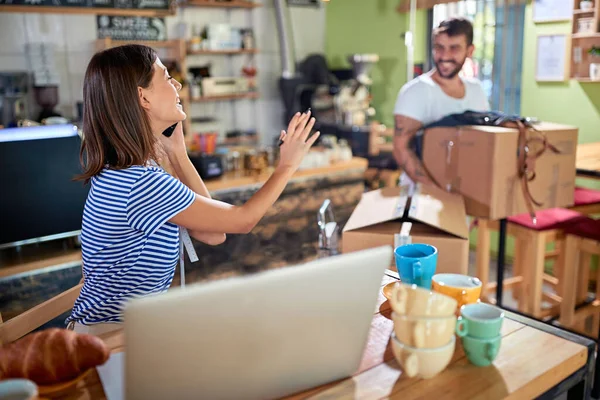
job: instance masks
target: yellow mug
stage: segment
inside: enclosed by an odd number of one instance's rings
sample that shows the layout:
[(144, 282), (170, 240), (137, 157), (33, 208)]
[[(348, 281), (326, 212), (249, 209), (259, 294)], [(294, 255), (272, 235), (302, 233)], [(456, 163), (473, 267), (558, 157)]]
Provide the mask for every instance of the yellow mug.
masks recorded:
[(482, 283), (478, 278), (459, 274), (448, 274), (437, 274), (432, 277), (432, 290), (439, 293), (446, 295), (455, 299), (458, 303), (458, 311), (463, 305), (477, 303), (480, 297), (482, 288)]

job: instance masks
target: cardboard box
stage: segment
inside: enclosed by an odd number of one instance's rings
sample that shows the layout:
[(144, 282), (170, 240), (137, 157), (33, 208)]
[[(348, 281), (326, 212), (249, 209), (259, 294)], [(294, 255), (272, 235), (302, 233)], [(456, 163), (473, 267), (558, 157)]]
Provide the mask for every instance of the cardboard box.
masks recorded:
[[(438, 248), (438, 262), (436, 272), (467, 274), (469, 249), (468, 244), (468, 229), (464, 204), (461, 196), (449, 193), (437, 187), (417, 185), (414, 193), (410, 193), (407, 187), (390, 187), (364, 193), (343, 230), (342, 239), (342, 252), (346, 253), (390, 244), (395, 247), (406, 239), (413, 243), (426, 243)], [(405, 236), (400, 237), (401, 229)], [(391, 269), (395, 269), (395, 263)]]
[[(521, 181), (518, 176), (518, 129), (481, 126), (469, 126), (470, 127), (430, 128), (424, 133), (423, 160), (425, 166), (437, 182), (447, 189), (464, 195), (467, 215), (492, 219), (494, 220), (528, 212)], [(576, 169), (575, 162), (578, 134), (578, 129), (574, 127), (550, 123), (540, 123), (535, 127), (545, 134), (549, 142), (559, 150), (559, 155), (548, 149), (536, 160), (534, 169), (536, 176), (528, 185), (531, 195), (537, 201), (542, 203), (541, 207), (534, 207), (535, 210), (557, 207), (567, 207), (573, 205)], [(535, 152), (542, 148), (541, 141), (530, 143), (531, 152)], [(528, 138), (540, 136), (529, 130)]]

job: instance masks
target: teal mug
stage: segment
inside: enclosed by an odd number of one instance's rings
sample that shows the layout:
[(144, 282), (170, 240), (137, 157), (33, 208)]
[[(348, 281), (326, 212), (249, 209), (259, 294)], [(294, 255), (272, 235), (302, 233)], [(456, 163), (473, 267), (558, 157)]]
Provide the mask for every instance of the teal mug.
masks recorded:
[(486, 339), (494, 338), (499, 336), (504, 318), (504, 313), (500, 308), (484, 303), (475, 303), (462, 306), (460, 310), (460, 316), (457, 321), (456, 328), (456, 334), (460, 337), (464, 337), (468, 336), (473, 338)]
[(463, 348), (468, 360), (473, 364), (477, 366), (488, 366), (496, 359), (500, 348), (502, 337), (499, 335), (495, 337), (486, 339), (482, 339), (466, 336), (461, 339), (462, 341)]
[(395, 250), (395, 257), (396, 267), (401, 281), (406, 284), (415, 284), (421, 288), (431, 289), (432, 278), (436, 271), (438, 252), (435, 247), (427, 244), (415, 243), (417, 244), (409, 244), (398, 246)]

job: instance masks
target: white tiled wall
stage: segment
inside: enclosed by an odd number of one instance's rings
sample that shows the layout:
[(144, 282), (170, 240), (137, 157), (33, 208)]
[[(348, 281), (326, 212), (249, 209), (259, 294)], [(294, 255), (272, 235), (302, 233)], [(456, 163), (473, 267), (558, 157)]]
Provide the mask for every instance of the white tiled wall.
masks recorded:
[[(175, 37), (177, 23), (181, 21), (202, 26), (210, 22), (227, 22), (240, 27), (254, 27), (257, 47), (261, 53), (254, 56), (259, 75), (260, 100), (246, 101), (192, 104), (191, 116), (215, 116), (220, 121), (213, 127), (223, 132), (232, 129), (255, 129), (261, 133), (264, 142), (271, 142), (271, 136), (277, 136), (282, 124), (281, 117), (283, 112), (278, 86), (281, 69), (279, 46), (272, 0), (262, 0), (263, 6), (250, 11), (242, 9), (225, 10), (221, 9), (188, 8), (179, 11), (177, 16), (167, 17), (168, 37)], [(28, 42), (48, 42), (54, 44), (57, 67), (60, 75), (59, 102), (58, 111), (69, 117), (74, 115), (76, 102), (82, 100), (82, 86), (85, 69), (93, 54), (96, 35), (96, 15), (79, 15), (0, 13), (0, 71), (30, 70), (24, 48)], [(300, 59), (313, 52), (324, 53), (325, 9), (305, 8), (297, 7), (290, 10), (296, 57)], [(238, 75), (242, 66), (253, 58), (246, 55), (230, 56), (192, 56), (187, 59), (188, 66), (199, 65), (211, 62), (213, 75)]]

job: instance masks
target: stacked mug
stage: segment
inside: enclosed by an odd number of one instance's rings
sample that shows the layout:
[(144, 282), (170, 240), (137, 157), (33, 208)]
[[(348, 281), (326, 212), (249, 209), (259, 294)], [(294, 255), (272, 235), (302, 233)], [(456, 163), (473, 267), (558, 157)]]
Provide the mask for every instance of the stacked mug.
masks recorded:
[(504, 313), (500, 308), (484, 303), (476, 303), (462, 306), (460, 310), (460, 314), (456, 326), (456, 333), (461, 339), (464, 351), (469, 361), (476, 366), (488, 366), (494, 361), (499, 351), (502, 337), (501, 332), (502, 325), (504, 318)]
[(465, 275), (449, 273), (435, 274), (432, 279), (432, 290), (444, 294), (453, 298), (458, 302), (457, 314), (459, 313), (462, 306), (479, 302), (482, 289), (482, 283), (478, 278)]
[(394, 324), (394, 331), (392, 335), (392, 349), (396, 359), (408, 377), (432, 378), (445, 369), (449, 363), (454, 353), (456, 341), (455, 334), (457, 320), (456, 313), (457, 301), (451, 297), (422, 288), (414, 284), (397, 283), (394, 287), (390, 301), (393, 309), (392, 317)]

